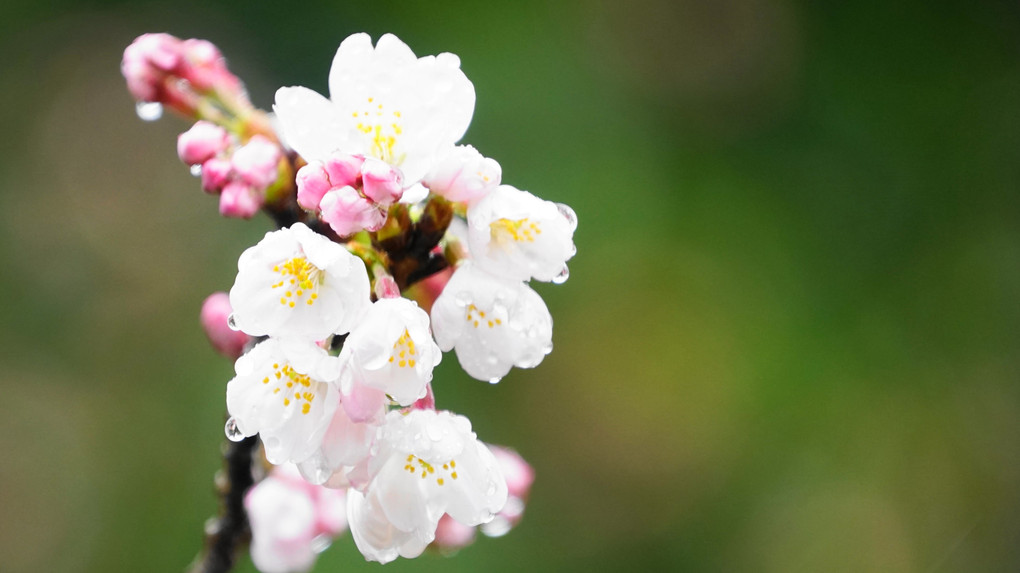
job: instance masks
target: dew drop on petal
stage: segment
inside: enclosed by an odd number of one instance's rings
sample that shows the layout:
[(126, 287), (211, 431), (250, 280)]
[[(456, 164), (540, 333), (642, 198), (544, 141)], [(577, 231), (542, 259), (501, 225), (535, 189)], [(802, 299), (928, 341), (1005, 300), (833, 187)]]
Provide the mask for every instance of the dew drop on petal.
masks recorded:
[(493, 520), (481, 526), (481, 530), (486, 536), (495, 538), (500, 537), (509, 532), (512, 527), (510, 521), (501, 515), (497, 515)]
[(239, 331), (240, 329), (237, 324), (235, 315), (233, 313), (228, 316), (227, 322), (228, 328), (234, 331)]
[(161, 118), (163, 114), (163, 105), (157, 102), (138, 102), (136, 105), (136, 114), (141, 119), (148, 122), (155, 121)]
[(555, 284), (562, 284), (566, 282), (569, 278), (569, 269), (565, 264), (560, 273), (552, 278), (552, 282)]
[(202, 168), (201, 164), (195, 164), (197, 165), (192, 165), (190, 168), (190, 174), (195, 177), (200, 177), (202, 173)]
[(557, 203), (556, 206), (561, 215), (566, 219), (572, 231), (576, 230), (577, 224), (577, 219), (576, 214), (572, 208), (565, 204)]
[(322, 553), (331, 546), (332, 540), (327, 534), (320, 534), (311, 540), (310, 547), (314, 553)]
[(244, 439), (244, 434), (239, 428), (235, 419), (232, 417), (227, 420), (224, 428), (226, 437), (233, 442), (239, 442)]
[(500, 382), (502, 378), (503, 377), (493, 377), (488, 380), (488, 382), (491, 384), (496, 384)]

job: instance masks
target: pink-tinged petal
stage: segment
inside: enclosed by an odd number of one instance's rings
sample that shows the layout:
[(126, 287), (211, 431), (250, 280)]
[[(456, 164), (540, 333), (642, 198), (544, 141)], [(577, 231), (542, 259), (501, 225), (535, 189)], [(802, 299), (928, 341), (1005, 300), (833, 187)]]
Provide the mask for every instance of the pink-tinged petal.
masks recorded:
[(232, 173), (232, 166), (230, 160), (225, 158), (213, 158), (206, 161), (202, 164), (201, 180), (203, 189), (210, 193), (219, 194), (230, 181)]
[(470, 545), (474, 540), (476, 536), (476, 528), (474, 527), (462, 524), (448, 515), (444, 515), (439, 522), (435, 534), (434, 545), (441, 550), (446, 551), (454, 551)]
[(322, 163), (317, 160), (302, 167), (296, 174), (297, 194), (297, 202), (303, 208), (309, 210), (317, 210), (323, 196), (332, 188), (329, 177), (323, 167)]
[(340, 236), (348, 236), (363, 230), (375, 231), (382, 227), (386, 219), (386, 213), (377, 206), (363, 197), (352, 186), (331, 190), (320, 201), (321, 219), (330, 225), (333, 230)]
[(231, 162), (235, 173), (246, 183), (257, 189), (265, 189), (278, 178), (278, 166), (281, 156), (279, 147), (269, 139), (261, 135), (255, 135), (243, 146), (234, 153)]
[(403, 175), (399, 170), (380, 160), (372, 158), (365, 160), (361, 170), (363, 185), (363, 192), (367, 198), (381, 205), (389, 205), (400, 200), (403, 192)]
[(210, 122), (204, 121), (199, 121), (190, 129), (179, 136), (177, 146), (178, 154), (183, 163), (190, 165), (195, 165), (203, 163), (226, 150), (230, 142), (229, 137), (225, 129)]
[(255, 215), (263, 204), (262, 194), (243, 182), (234, 181), (227, 184), (221, 193), (219, 207), (220, 214), (227, 217), (248, 219)]
[(334, 153), (324, 161), (324, 168), (328, 175), (332, 188), (348, 186), (358, 187), (360, 183), (362, 167), (365, 161), (364, 157), (360, 155), (354, 155), (343, 153)]

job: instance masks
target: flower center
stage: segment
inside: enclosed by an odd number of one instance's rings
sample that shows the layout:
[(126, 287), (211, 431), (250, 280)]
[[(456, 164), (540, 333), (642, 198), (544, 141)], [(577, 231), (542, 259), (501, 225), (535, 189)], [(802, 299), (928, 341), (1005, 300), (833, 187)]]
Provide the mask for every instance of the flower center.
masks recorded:
[(398, 110), (387, 112), (383, 103), (376, 103), (374, 97), (368, 97), (366, 106), (360, 111), (352, 111), (352, 117), (359, 120), (356, 128), (370, 138), (370, 155), (392, 165), (399, 165), (405, 159), (402, 153), (398, 158), (393, 152), (398, 138), (403, 132), (401, 125), (402, 113)]
[(400, 337), (393, 345), (393, 349), (388, 362), (393, 363), (397, 363), (398, 367), (414, 367), (416, 363), (415, 357), (416, 353), (415, 348), (415, 344), (406, 328), (404, 332)]
[(466, 320), (473, 325), (473, 327), (478, 328), (482, 323), (486, 324), (490, 329), (502, 324), (501, 319), (490, 316), (486, 317), (486, 312), (480, 310), (473, 304), (468, 304), (467, 309)]
[(437, 484), (440, 486), (444, 485), (446, 476), (454, 480), (458, 479), (455, 460), (451, 460), (441, 466), (441, 471), (437, 471), (435, 466), (416, 456), (412, 455), (408, 455), (404, 469), (413, 475), (421, 471), (420, 478), (425, 479), (431, 475), (435, 475)]
[(535, 242), (535, 236), (542, 232), (538, 223), (534, 222), (527, 218), (514, 220), (502, 218), (490, 223), (490, 230), (492, 242), (502, 245), (510, 241), (517, 242)]
[(318, 383), (313, 383), (309, 376), (298, 373), (288, 363), (282, 366), (278, 363), (273, 363), (273, 372), (270, 376), (266, 376), (262, 381), (264, 385), (275, 384), (273, 394), (283, 394), (283, 406), (301, 403), (301, 413), (307, 415), (310, 411), (312, 402), (316, 396), (315, 389)]
[(273, 267), (273, 271), (281, 274), (281, 280), (277, 283), (272, 285), (272, 289), (283, 288), (283, 295), (280, 299), (280, 304), (292, 308), (296, 306), (297, 302), (304, 300), (307, 305), (312, 306), (318, 298), (318, 288), (324, 277), (319, 269), (307, 261), (306, 257), (296, 257)]

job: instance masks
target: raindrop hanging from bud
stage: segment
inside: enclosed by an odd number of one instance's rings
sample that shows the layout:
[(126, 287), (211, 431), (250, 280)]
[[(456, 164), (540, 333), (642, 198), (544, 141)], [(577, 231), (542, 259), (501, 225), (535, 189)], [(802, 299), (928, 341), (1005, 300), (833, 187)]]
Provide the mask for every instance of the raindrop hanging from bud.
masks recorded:
[(563, 268), (557, 275), (552, 278), (552, 282), (555, 284), (562, 284), (566, 282), (569, 278), (569, 269), (565, 264)]
[(235, 419), (232, 417), (227, 420), (224, 428), (225, 434), (228, 439), (233, 442), (239, 442), (245, 438), (244, 434), (239, 428)]
[(197, 165), (192, 165), (190, 168), (190, 174), (195, 177), (200, 177), (202, 173), (202, 168), (201, 164), (195, 164)]
[(572, 208), (565, 204), (557, 203), (556, 206), (560, 213), (568, 222), (572, 231), (576, 230), (577, 224), (577, 219), (576, 214)]
[(488, 382), (491, 384), (496, 384), (500, 382), (502, 377), (493, 377), (488, 380)]
[(138, 102), (136, 105), (136, 114), (141, 119), (148, 122), (155, 121), (161, 118), (163, 114), (163, 107), (161, 103), (155, 102)]
[(234, 331), (239, 331), (240, 327), (237, 325), (235, 316), (233, 313), (228, 316), (227, 322), (228, 328)]

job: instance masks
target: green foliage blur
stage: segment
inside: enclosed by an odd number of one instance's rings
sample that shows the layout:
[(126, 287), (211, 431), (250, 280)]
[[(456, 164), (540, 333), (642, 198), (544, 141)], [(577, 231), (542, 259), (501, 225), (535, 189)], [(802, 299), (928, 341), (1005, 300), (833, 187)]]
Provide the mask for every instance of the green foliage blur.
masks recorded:
[[(123, 48), (145, 31), (206, 38), (220, 46), (260, 107), (268, 108), (279, 85), (305, 85), (324, 92), (329, 65), (339, 41), (353, 32), (395, 33), (419, 55), (456, 52), (479, 97), (467, 141), (502, 164), (505, 182), (574, 207), (580, 219), (571, 279), (563, 286), (537, 285), (555, 319), (555, 351), (535, 370), (516, 370), (494, 388), (466, 377), (449, 353), (435, 376), (439, 405), (471, 417), (480, 438), (517, 448), (537, 469), (537, 481), (522, 525), (501, 540), (482, 539), (452, 558), (430, 555), (385, 566), (388, 571), (827, 571), (930, 572), (1020, 571), (1020, 4), (1002, 1), (649, 0), (566, 2), (167, 2), (5, 0), (0, 7), (0, 396), (0, 571), (181, 571), (200, 548), (203, 521), (217, 510), (211, 478), (220, 465), (225, 387), (233, 366), (209, 349), (196, 318), (204, 296), (232, 285), (237, 256), (272, 227), (268, 220), (224, 220), (175, 155), (175, 140), (189, 124), (169, 115), (155, 124), (138, 121), (118, 69)], [(322, 556), (316, 571), (372, 570), (345, 536)]]

